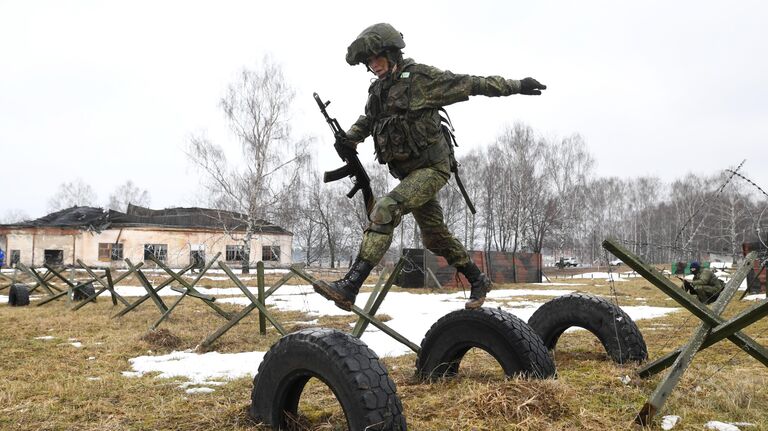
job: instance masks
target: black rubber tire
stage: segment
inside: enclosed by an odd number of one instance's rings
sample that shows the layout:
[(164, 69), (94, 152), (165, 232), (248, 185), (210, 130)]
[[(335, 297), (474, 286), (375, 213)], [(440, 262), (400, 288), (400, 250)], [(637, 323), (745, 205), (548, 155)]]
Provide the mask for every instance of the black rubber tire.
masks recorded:
[(416, 362), (416, 371), (419, 378), (428, 380), (436, 378), (455, 376), (458, 372), (460, 363), (467, 351), (474, 347), (486, 351), (498, 361), (507, 376), (518, 376), (537, 378), (546, 378), (556, 376), (555, 365), (538, 335), (523, 321), (511, 314), (499, 309), (479, 308), (472, 310), (458, 310), (441, 317), (427, 332), (421, 344), (421, 349)]
[(72, 300), (78, 302), (86, 299), (91, 296), (95, 294), (95, 289), (93, 283), (89, 283), (77, 289), (73, 290), (72, 296)]
[(254, 419), (277, 429), (284, 429), (286, 422), (285, 412), (296, 414), (301, 394), (308, 380), (313, 377), (322, 381), (332, 390), (342, 407), (350, 430), (406, 430), (406, 422), (394, 383), (376, 354), (360, 340), (340, 331), (321, 328), (309, 328), (283, 336), (266, 354), (255, 377), (249, 414)]
[(634, 321), (618, 306), (603, 298), (581, 293), (573, 293), (556, 298), (542, 305), (531, 317), (528, 323), (539, 335), (548, 349), (553, 352), (559, 339), (565, 330), (574, 326), (583, 328), (589, 331), (598, 338), (613, 361), (621, 364), (629, 362), (642, 362), (648, 358), (647, 348), (641, 333)]
[(8, 304), (11, 306), (26, 306), (30, 304), (29, 295), (29, 290), (27, 286), (23, 284), (18, 283), (10, 285), (9, 291)]

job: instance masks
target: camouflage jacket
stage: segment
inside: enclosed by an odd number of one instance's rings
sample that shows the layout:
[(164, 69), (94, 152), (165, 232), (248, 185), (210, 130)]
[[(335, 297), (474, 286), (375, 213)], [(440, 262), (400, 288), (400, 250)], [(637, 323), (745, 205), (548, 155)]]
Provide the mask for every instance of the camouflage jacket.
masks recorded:
[(444, 106), (463, 101), (474, 95), (495, 96), (506, 96), (520, 92), (520, 81), (494, 76), (485, 77), (456, 74), (429, 66), (416, 63), (411, 59), (405, 59), (394, 74), (382, 79), (378, 79), (371, 84), (365, 112), (351, 127), (347, 133), (351, 141), (360, 142), (369, 136), (373, 136), (377, 160), (383, 164), (387, 164), (395, 177), (403, 178), (413, 170), (447, 161), (451, 151), (447, 128), (442, 124), (439, 109)]
[(694, 287), (701, 286), (714, 286), (719, 288), (723, 287), (723, 283), (714, 273), (711, 269), (706, 268), (702, 268), (699, 274), (695, 274), (693, 279), (691, 283)]

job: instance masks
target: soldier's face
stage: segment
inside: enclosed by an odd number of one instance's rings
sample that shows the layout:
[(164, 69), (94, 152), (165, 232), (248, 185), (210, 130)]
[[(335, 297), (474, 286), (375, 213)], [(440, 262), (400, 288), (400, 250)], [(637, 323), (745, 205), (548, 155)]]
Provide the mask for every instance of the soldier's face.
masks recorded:
[(368, 59), (367, 65), (370, 70), (380, 79), (385, 77), (389, 69), (389, 65), (386, 57), (382, 56), (373, 56)]

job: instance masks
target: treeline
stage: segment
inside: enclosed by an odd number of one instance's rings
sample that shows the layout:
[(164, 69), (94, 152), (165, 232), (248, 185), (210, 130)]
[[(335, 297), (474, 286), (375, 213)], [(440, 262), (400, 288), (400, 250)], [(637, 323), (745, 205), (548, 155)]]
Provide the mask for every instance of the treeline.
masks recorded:
[[(710, 253), (736, 258), (741, 255), (741, 242), (756, 241), (761, 214), (768, 202), (756, 187), (725, 171), (714, 175), (689, 174), (668, 184), (656, 177), (622, 178), (596, 176), (596, 162), (579, 134), (557, 139), (542, 138), (526, 125), (516, 124), (507, 129), (489, 146), (474, 150), (460, 159), (462, 178), (478, 212), (474, 216), (469, 212), (453, 179), (441, 192), (439, 197), (447, 225), (469, 249), (515, 252), (542, 252), (549, 257), (574, 256), (584, 263), (604, 263), (607, 257), (600, 244), (606, 238), (618, 238), (631, 251), (651, 262), (669, 262), (673, 260), (708, 259)], [(343, 181), (323, 185), (320, 171), (314, 168), (298, 182), (277, 222), (295, 233), (294, 244), (299, 259), (310, 265), (346, 266), (357, 252), (366, 223), (359, 195), (352, 201), (345, 196), (351, 186)], [(395, 260), (402, 248), (421, 247), (420, 234), (412, 217), (405, 217), (395, 234), (389, 258)], [(397, 183), (381, 165), (367, 166), (376, 197), (386, 194)]]

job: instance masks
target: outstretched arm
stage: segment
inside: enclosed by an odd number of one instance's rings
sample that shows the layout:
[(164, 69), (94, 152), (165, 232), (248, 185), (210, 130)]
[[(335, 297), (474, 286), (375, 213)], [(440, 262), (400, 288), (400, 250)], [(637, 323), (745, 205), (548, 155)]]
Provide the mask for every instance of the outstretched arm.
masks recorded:
[(449, 71), (444, 71), (428, 66), (422, 66), (420, 73), (412, 77), (415, 81), (412, 89), (410, 109), (434, 108), (449, 105), (454, 103), (468, 100), (469, 96), (480, 95), (491, 97), (508, 96), (514, 94), (538, 95), (547, 87), (531, 77), (520, 80), (507, 79), (500, 76), (491, 76), (485, 77), (470, 75), (455, 74)]

